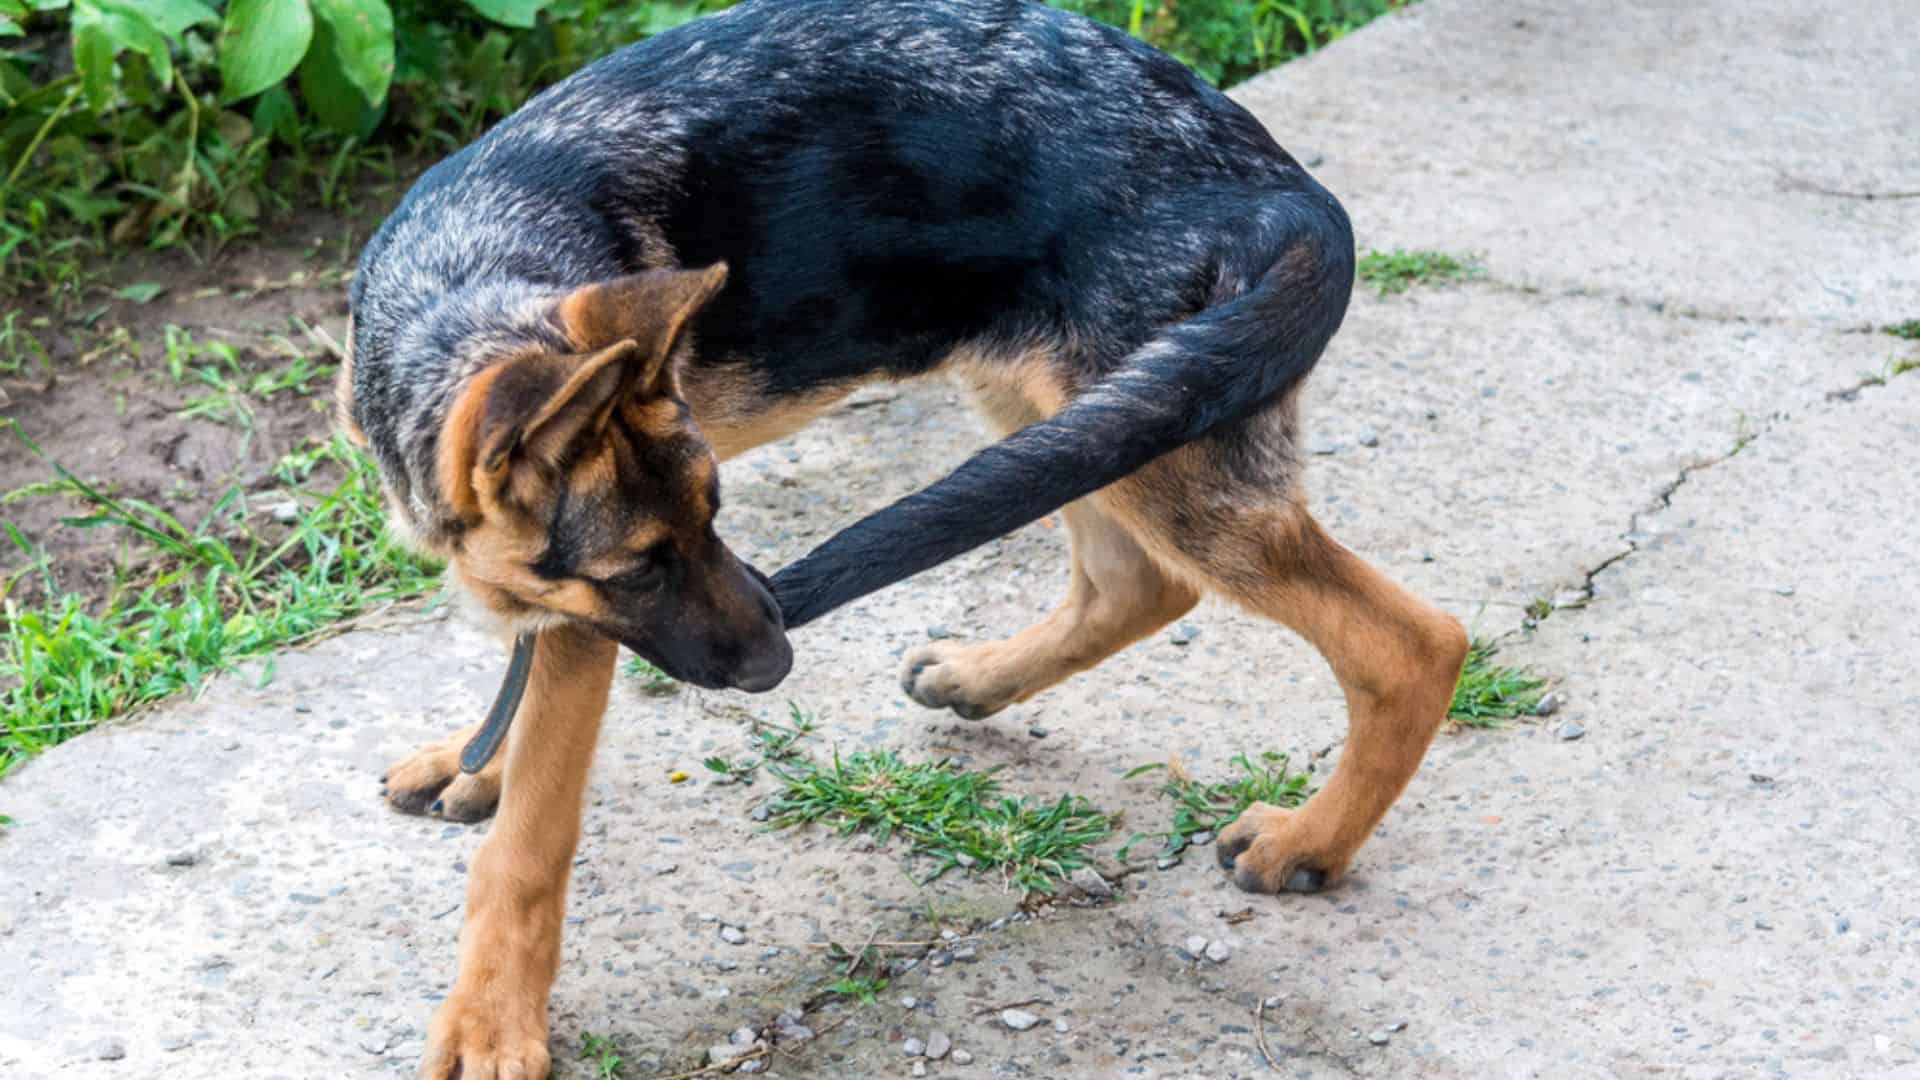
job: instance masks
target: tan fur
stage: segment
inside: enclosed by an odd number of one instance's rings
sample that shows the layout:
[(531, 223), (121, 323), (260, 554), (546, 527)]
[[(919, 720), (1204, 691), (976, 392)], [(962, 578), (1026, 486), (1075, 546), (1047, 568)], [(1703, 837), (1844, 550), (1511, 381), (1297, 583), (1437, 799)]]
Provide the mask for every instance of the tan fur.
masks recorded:
[(701, 366), (686, 367), (680, 374), (684, 396), (693, 413), (694, 422), (712, 446), (717, 458), (724, 462), (755, 447), (783, 438), (801, 429), (845, 398), (858, 384), (838, 386), (801, 395), (777, 396), (767, 390), (763, 381), (743, 365)]
[(587, 630), (557, 626), (540, 634), (528, 690), (508, 740), (499, 813), (469, 872), (468, 897), (456, 984), (433, 1018), (419, 1076), (423, 1080), (486, 1076), (547, 1077), (547, 998), (558, 967), (568, 879), (578, 837), (585, 786), (613, 674), (616, 646)]
[(349, 315), (346, 331), (346, 345), (335, 383), (335, 421), (337, 426), (355, 446), (366, 448), (369, 444), (369, 439), (354, 418), (353, 401), (353, 361), (352, 357), (353, 323)]

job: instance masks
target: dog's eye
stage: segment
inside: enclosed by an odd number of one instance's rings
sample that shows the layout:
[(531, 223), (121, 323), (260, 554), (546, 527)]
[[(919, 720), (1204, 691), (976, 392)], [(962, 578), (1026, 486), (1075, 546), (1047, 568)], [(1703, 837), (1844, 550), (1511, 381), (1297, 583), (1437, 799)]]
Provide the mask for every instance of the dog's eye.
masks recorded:
[(659, 545), (642, 555), (635, 565), (608, 579), (604, 584), (619, 590), (629, 592), (647, 592), (658, 588), (664, 581), (666, 565), (666, 554)]

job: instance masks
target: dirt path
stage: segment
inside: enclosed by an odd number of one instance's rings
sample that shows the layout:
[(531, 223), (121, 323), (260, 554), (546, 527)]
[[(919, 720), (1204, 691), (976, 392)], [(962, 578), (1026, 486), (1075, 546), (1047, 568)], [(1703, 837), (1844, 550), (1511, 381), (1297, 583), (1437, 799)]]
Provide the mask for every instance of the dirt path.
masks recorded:
[[(1314, 504), (1338, 536), (1490, 635), (1518, 628), (1535, 600), (1564, 601), (1506, 654), (1557, 679), (1567, 703), (1548, 724), (1445, 738), (1339, 890), (1311, 898), (1252, 898), (1230, 888), (1202, 848), (1174, 867), (1131, 874), (1110, 903), (1056, 905), (1029, 918), (996, 883), (953, 876), (920, 886), (898, 854), (812, 832), (766, 832), (749, 814), (765, 789), (707, 783), (699, 759), (747, 748), (745, 716), (782, 717), (781, 702), (727, 695), (619, 693), (597, 766), (554, 1011), (555, 1053), (573, 1069), (584, 1033), (613, 1037), (634, 1077), (691, 1068), (740, 1025), (760, 1025), (833, 979), (822, 944), (957, 939), (901, 956), (878, 1003), (816, 1010), (817, 1041), (770, 1065), (778, 1076), (908, 1076), (907, 1040), (946, 1034), (958, 1052), (928, 1066), (932, 1076), (1107, 1077), (1291, 1076), (1895, 1076), (1920, 1067), (1920, 790), (1910, 766), (1920, 690), (1910, 645), (1920, 620), (1920, 478), (1903, 456), (1920, 438), (1920, 376), (1866, 377), (1920, 348), (1868, 328), (1920, 316), (1920, 203), (1817, 194), (1916, 187), (1911, 139), (1920, 73), (1891, 14), (1810, 12), (1780, 1), (1560, 9), (1559, 5), (1429, 0), (1241, 93), (1347, 202), (1368, 246), (1480, 252), (1488, 275), (1466, 286), (1359, 300), (1311, 390)], [(502, 662), (497, 645), (447, 616), (428, 616), (338, 638), (220, 681), (206, 695), (55, 749), (0, 786), (0, 808), (19, 822), (0, 837), (0, 1075), (407, 1076), (452, 965), (464, 869), (481, 831), (388, 813), (374, 783), (386, 762), (481, 710)], [(1338, 751), (1342, 703), (1322, 664), (1280, 630), (1213, 608), (1083, 678), (982, 724), (918, 710), (894, 686), (896, 657), (929, 633), (1008, 634), (1047, 607), (1064, 581), (1064, 536), (1043, 523), (840, 613), (796, 636), (797, 671), (780, 692), (822, 717), (820, 742), (996, 766), (1015, 791), (1083, 794), (1143, 832), (1164, 827), (1169, 807), (1126, 769), (1173, 754), (1212, 774), (1237, 750)], [(795, 439), (729, 466), (726, 533), (770, 566), (952, 464), (984, 438), (944, 386), (868, 396)], [(1010, 1031), (996, 1008), (1020, 1001), (1041, 1022)]]

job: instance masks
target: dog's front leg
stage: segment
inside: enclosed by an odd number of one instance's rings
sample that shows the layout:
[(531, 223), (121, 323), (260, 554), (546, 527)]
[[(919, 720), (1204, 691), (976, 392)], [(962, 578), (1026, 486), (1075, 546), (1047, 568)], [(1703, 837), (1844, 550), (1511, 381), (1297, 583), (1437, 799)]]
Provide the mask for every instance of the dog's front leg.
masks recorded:
[(549, 1075), (546, 1004), (558, 966), (569, 871), (577, 843), (584, 790), (614, 668), (616, 644), (589, 631), (565, 625), (540, 632), (528, 688), (509, 737), (502, 796), (496, 821), (472, 862), (456, 985), (433, 1019), (419, 1077), (423, 1080), (541, 1080)]

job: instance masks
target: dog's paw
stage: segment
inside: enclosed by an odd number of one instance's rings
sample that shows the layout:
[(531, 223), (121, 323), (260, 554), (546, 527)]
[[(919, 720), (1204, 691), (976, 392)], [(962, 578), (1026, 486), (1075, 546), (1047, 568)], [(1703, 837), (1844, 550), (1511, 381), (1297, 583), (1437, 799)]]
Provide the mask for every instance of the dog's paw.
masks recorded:
[(990, 645), (937, 641), (916, 649), (907, 655), (901, 674), (901, 688), (914, 701), (929, 708), (948, 709), (965, 719), (978, 720), (990, 716), (1012, 703), (1012, 695), (991, 685), (984, 673), (990, 665), (985, 662)]
[(501, 762), (499, 756), (479, 773), (469, 775), (460, 772), (460, 755), (470, 733), (463, 730), (447, 740), (431, 744), (392, 766), (382, 779), (384, 797), (394, 808), (409, 814), (430, 815), (464, 823), (478, 822), (493, 816), (500, 797)]
[(544, 1018), (531, 1008), (499, 1009), (486, 1000), (472, 1000), (457, 993), (440, 1007), (430, 1028), (426, 1050), (416, 1075), (418, 1080), (475, 1080), (482, 1077), (492, 1080), (547, 1080), (551, 1068)]
[(1335, 884), (1344, 873), (1352, 853), (1336, 851), (1328, 838), (1315, 828), (1307, 810), (1289, 810), (1256, 801), (1234, 822), (1220, 833), (1215, 847), (1219, 864), (1232, 874), (1236, 885), (1247, 892), (1270, 893), (1288, 892), (1315, 893)]

